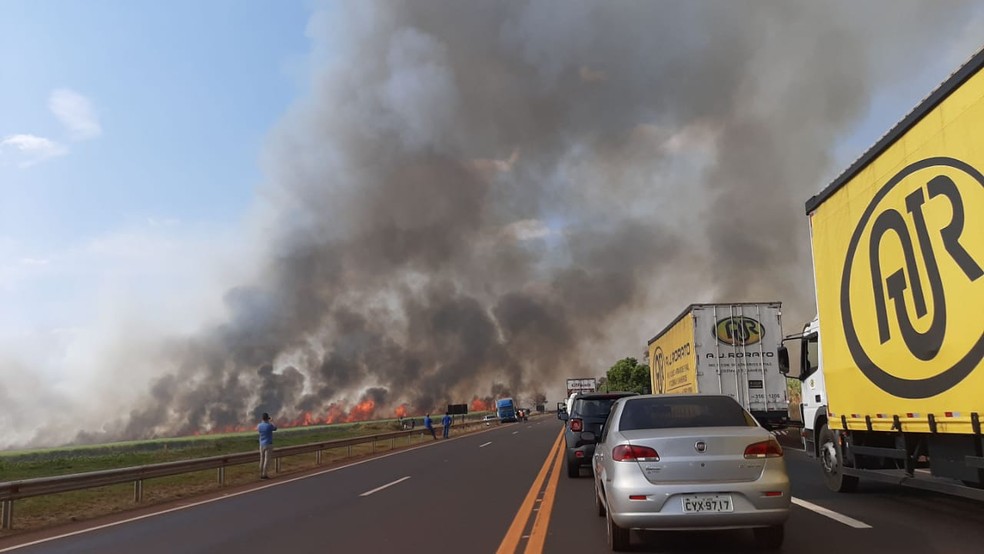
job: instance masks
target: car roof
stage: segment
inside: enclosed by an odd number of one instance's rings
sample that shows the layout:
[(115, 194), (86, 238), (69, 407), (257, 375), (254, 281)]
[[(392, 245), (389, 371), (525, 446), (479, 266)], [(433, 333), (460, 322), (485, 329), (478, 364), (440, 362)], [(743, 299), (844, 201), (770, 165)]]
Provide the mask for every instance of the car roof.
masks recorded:
[(734, 400), (731, 396), (724, 394), (714, 394), (692, 393), (677, 393), (673, 394), (658, 394), (636, 395), (637, 398), (681, 398), (692, 397), (697, 398), (720, 397), (730, 398)]
[(575, 400), (596, 399), (603, 399), (620, 398), (630, 396), (638, 396), (639, 393), (622, 391), (615, 392), (606, 392), (584, 393), (577, 396)]

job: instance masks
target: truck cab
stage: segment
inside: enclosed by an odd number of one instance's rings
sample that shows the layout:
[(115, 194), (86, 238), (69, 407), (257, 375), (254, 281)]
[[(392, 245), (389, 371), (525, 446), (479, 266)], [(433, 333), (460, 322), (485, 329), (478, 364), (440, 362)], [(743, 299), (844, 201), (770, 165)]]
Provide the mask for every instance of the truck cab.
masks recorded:
[(815, 318), (805, 326), (799, 338), (800, 344), (799, 374), (797, 378), (801, 381), (801, 394), (800, 413), (803, 424), (803, 437), (804, 447), (807, 455), (812, 457), (818, 454), (816, 439), (819, 428), (827, 423), (827, 399), (822, 361), (820, 355), (819, 319)]

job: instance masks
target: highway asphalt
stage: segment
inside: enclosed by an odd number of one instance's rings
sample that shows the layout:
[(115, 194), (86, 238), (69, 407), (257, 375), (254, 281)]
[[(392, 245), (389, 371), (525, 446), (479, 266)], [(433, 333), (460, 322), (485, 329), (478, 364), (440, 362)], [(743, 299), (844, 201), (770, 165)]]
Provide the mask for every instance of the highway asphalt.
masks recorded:
[[(553, 452), (562, 424), (548, 415), (522, 423), (495, 426), (486, 431), (442, 441), (300, 478), (279, 477), (256, 488), (159, 514), (147, 513), (132, 521), (118, 521), (101, 528), (58, 538), (58, 531), (46, 532), (44, 541), (17, 548), (18, 543), (35, 541), (42, 535), (26, 535), (0, 541), (0, 553), (154, 553), (387, 552), (416, 553), (524, 551), (556, 553), (606, 552), (604, 519), (595, 515), (591, 474), (584, 470), (580, 479), (569, 479)], [(825, 490), (813, 461), (800, 452), (787, 449), (787, 463), (793, 483), (793, 495), (802, 505), (795, 506), (787, 526), (783, 552), (837, 554), (888, 552), (975, 553), (984, 551), (984, 504), (931, 493), (865, 483), (855, 494), (836, 494)], [(756, 552), (750, 531), (723, 532), (632, 533), (635, 552)]]

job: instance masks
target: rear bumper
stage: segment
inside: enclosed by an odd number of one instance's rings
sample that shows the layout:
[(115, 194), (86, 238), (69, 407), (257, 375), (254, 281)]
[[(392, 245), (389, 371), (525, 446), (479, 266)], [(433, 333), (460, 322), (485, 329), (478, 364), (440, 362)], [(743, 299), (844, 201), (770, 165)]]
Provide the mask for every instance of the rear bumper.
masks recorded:
[(789, 508), (767, 510), (759, 510), (752, 512), (745, 512), (705, 514), (663, 514), (647, 512), (612, 513), (612, 518), (619, 527), (637, 529), (668, 530), (728, 529), (763, 527), (782, 524), (789, 516)]
[[(788, 517), (791, 503), (789, 479), (785, 471), (767, 470), (756, 481), (731, 483), (670, 483), (655, 485), (643, 477), (630, 472), (613, 481), (605, 483), (605, 499), (613, 519), (619, 526), (627, 528), (680, 530), (697, 529), (726, 529), (760, 527), (782, 524)], [(731, 496), (734, 511), (726, 513), (687, 513), (683, 511), (683, 496), (694, 494), (723, 494)], [(632, 495), (644, 495), (646, 500), (630, 500)], [(781, 496), (765, 496), (766, 492), (781, 492)]]
[(570, 461), (577, 465), (590, 466), (592, 465), (592, 459), (595, 451), (596, 443), (592, 443), (590, 444), (584, 444), (579, 446), (567, 448), (567, 455)]

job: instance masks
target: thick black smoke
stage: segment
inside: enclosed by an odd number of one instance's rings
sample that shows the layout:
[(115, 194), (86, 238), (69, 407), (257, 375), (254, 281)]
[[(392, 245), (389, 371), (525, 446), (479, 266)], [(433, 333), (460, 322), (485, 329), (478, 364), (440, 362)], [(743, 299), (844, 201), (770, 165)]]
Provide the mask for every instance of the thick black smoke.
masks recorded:
[(109, 432), (128, 438), (248, 425), (263, 410), (281, 419), (346, 414), (361, 400), (386, 415), (405, 402), (415, 414), (488, 395), (559, 391), (566, 376), (599, 375), (621, 356), (639, 356), (647, 339), (689, 302), (783, 299), (794, 322), (813, 315), (813, 294), (803, 202), (829, 178), (832, 147), (867, 110), (875, 85), (901, 78), (912, 64), (932, 57), (933, 37), (961, 26), (962, 5), (918, 2), (592, 2), (575, 0), (494, 2), (360, 0), (335, 6), (313, 16), (309, 31), (314, 45), (312, 89), (275, 130), (265, 158), (269, 182), (261, 197), (277, 215), (262, 222), (271, 242), (260, 279), (227, 292), (228, 322), (198, 336), (170, 341), (156, 354), (169, 372), (152, 384), (144, 401)]

